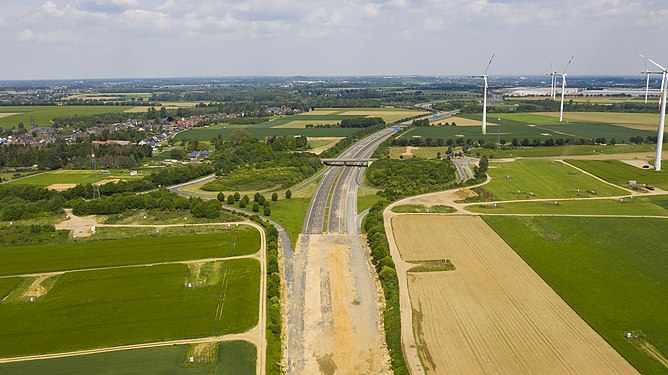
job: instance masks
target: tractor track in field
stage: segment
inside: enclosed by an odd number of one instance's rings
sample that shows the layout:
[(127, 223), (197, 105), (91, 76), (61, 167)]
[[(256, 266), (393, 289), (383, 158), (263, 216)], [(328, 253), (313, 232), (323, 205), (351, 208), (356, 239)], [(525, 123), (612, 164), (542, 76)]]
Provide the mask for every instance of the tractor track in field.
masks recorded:
[[(222, 226), (245, 225), (255, 228), (260, 234), (260, 249), (253, 254), (238, 256), (177, 261), (158, 262), (139, 264), (89, 268), (27, 274), (0, 276), (0, 278), (13, 277), (29, 277), (50, 276), (73, 272), (78, 272), (135, 267), (145, 267), (174, 264), (193, 264), (205, 262), (241, 259), (257, 259), (260, 263), (261, 274), (260, 279), (258, 324), (253, 328), (245, 332), (225, 335), (199, 338), (171, 340), (147, 343), (131, 344), (111, 347), (88, 349), (68, 352), (43, 354), (15, 357), (0, 358), (0, 363), (5, 363), (47, 359), (60, 358), (146, 348), (227, 341), (245, 340), (251, 343), (257, 347), (256, 374), (264, 374), (266, 370), (266, 280), (267, 276), (266, 255), (266, 234), (263, 227), (253, 222), (229, 222), (227, 223), (168, 224), (146, 225), (96, 224), (97, 227), (142, 227), (157, 228), (203, 226)], [(68, 216), (76, 218), (70, 211)], [(68, 229), (66, 225), (60, 229)]]

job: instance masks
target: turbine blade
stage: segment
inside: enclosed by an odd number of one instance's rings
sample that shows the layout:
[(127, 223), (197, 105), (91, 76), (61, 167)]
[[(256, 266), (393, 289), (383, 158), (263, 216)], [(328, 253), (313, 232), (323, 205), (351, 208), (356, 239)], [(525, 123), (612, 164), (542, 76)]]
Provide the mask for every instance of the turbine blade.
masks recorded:
[(488, 70), (492, 62), (495, 55), (494, 53), (493, 53), (485, 70), (483, 75), (487, 75)]
[(639, 55), (644, 58), (646, 60), (650, 62), (654, 65), (661, 69), (662, 71), (666, 71), (666, 68), (665, 68), (657, 63), (651, 59), (642, 54)]
[(568, 62), (562, 74), (566, 74), (567, 70), (571, 63), (574, 57), (573, 55)]

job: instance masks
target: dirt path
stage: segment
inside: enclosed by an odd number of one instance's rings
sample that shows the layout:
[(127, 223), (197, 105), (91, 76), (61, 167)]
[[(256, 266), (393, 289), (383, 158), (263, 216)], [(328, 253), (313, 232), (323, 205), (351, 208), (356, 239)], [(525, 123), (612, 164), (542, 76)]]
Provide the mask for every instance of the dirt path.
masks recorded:
[(71, 236), (74, 238), (88, 237), (92, 235), (92, 228), (98, 226), (98, 219), (94, 216), (82, 217), (74, 215), (72, 209), (64, 209), (68, 219), (56, 224), (55, 227), (56, 230), (71, 230)]
[(257, 349), (256, 373), (262, 375), (266, 370), (266, 281), (267, 277), (266, 260), (266, 234), (263, 227), (253, 222), (206, 223), (192, 224), (135, 225), (98, 224), (95, 217), (79, 217), (72, 214), (71, 209), (67, 209), (66, 212), (70, 218), (58, 224), (56, 229), (83, 230), (85, 225), (90, 232), (91, 226), (104, 227), (144, 227), (157, 228), (199, 226), (231, 226), (246, 225), (254, 228), (260, 232), (261, 238), (259, 251), (250, 255), (220, 258), (200, 259), (183, 261), (161, 262), (133, 265), (102, 267), (20, 275), (24, 277), (36, 277), (40, 280), (56, 275), (71, 272), (79, 272), (104, 269), (126, 268), (142, 266), (146, 267), (150, 266), (172, 264), (196, 264), (204, 262), (250, 258), (259, 259), (261, 267), (261, 280), (259, 294), (259, 314), (258, 325), (245, 333), (194, 339), (177, 340), (140, 344), (136, 344), (63, 353), (57, 353), (22, 357), (6, 358), (0, 358), (0, 363), (34, 360), (38, 359), (57, 358), (134, 349), (184, 344), (240, 340), (245, 340), (255, 345)]

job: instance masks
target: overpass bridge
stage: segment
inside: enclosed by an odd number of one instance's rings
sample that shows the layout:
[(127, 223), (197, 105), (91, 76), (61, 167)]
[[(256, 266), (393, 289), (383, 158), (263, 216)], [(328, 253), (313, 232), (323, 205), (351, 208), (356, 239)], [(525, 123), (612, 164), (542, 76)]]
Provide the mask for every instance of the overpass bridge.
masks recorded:
[(330, 166), (368, 166), (374, 161), (379, 160), (376, 158), (322, 158), (321, 160), (323, 164)]

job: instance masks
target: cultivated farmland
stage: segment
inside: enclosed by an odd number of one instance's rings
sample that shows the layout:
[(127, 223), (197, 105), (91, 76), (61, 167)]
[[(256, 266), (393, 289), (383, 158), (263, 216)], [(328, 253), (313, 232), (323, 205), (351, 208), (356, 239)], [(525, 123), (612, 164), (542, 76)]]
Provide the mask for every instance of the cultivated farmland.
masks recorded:
[(127, 180), (131, 179), (142, 178), (150, 172), (148, 170), (134, 169), (131, 171), (138, 171), (136, 175), (132, 176), (130, 170), (113, 169), (109, 170), (110, 174), (102, 174), (100, 170), (95, 172), (91, 170), (72, 170), (60, 169), (8, 182), (14, 184), (23, 184), (38, 185), (51, 188), (60, 187), (72, 187), (78, 184), (104, 183), (105, 180)]
[(19, 284), (0, 306), (0, 356), (6, 357), (79, 350), (136, 343), (223, 335), (248, 330), (257, 324), (260, 281), (260, 263), (255, 259), (240, 259), (212, 262), (198, 265), (174, 264), (74, 272), (49, 277), (25, 278), (22, 283), (30, 284), (26, 289)]
[(0, 364), (0, 372), (4, 375), (88, 375), (93, 373), (97, 375), (156, 375), (161, 374), (184, 375), (247, 375), (255, 374), (255, 364), (256, 350), (253, 345), (243, 341), (220, 342), (214, 347), (215, 353), (215, 362), (191, 364), (186, 363), (189, 346), (185, 345), (179, 345), (122, 351), (43, 360)]
[[(487, 216), (483, 219), (582, 317), (616, 349), (644, 374), (668, 374), (668, 368), (650, 355), (647, 349), (652, 347), (665, 359), (668, 355), (668, 275), (665, 271), (668, 260), (668, 247), (665, 240), (668, 229), (668, 219), (624, 218), (529, 217), (509, 217)], [(627, 340), (623, 334), (628, 331), (637, 332), (639, 340)]]
[(6, 117), (0, 117), (0, 127), (11, 128), (21, 122), (28, 128), (30, 124), (30, 117), (33, 117), (37, 126), (50, 127), (53, 119), (57, 117), (80, 115), (90, 115), (108, 113), (116, 113), (124, 111), (132, 107), (120, 106), (1, 106), (0, 113), (16, 113), (18, 114)]
[(405, 215), (394, 218), (392, 223), (398, 248), (404, 260), (450, 259), (456, 269), (451, 271), (408, 273), (409, 290), (414, 311), (414, 326), (418, 348), (423, 365), (428, 373), (453, 374), (495, 373), (526, 374), (588, 373), (593, 374), (633, 374), (638, 373), (581, 319), (495, 232), (478, 217), (452, 217), (421, 215)]
[[(564, 112), (564, 118), (569, 121), (583, 121), (603, 123), (608, 123), (632, 129), (654, 131), (658, 128), (659, 118), (659, 113), (627, 113), (605, 112)], [(558, 118), (559, 113), (551, 112), (545, 112), (540, 114)]]

